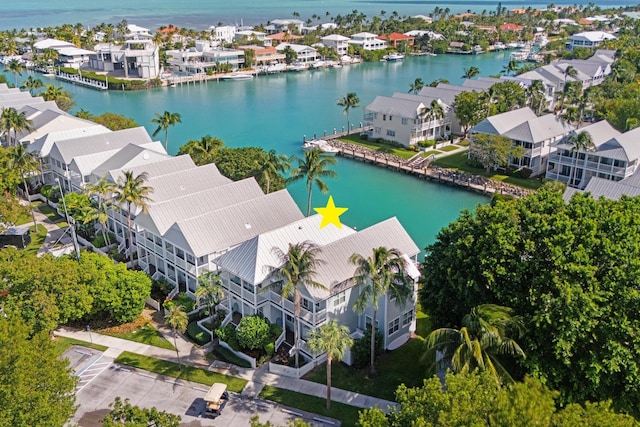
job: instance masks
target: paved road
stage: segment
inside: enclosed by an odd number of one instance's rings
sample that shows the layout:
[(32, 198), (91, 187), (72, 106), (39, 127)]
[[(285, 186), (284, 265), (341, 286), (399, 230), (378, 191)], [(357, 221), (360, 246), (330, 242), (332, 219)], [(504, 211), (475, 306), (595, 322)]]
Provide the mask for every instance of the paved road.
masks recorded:
[(79, 407), (72, 421), (83, 427), (101, 426), (100, 421), (109, 411), (109, 405), (119, 395), (122, 399), (129, 398), (133, 405), (149, 408), (153, 406), (159, 409), (182, 416), (181, 426), (248, 426), (250, 418), (254, 415), (259, 415), (261, 422), (269, 421), (275, 425), (284, 425), (289, 419), (302, 418), (316, 426), (325, 426), (340, 425), (340, 421), (327, 419), (328, 423), (319, 422), (313, 418), (315, 414), (303, 413), (296, 409), (294, 413), (274, 403), (234, 393), (220, 416), (214, 419), (205, 416), (205, 403), (203, 398), (209, 388), (205, 385), (171, 378), (113, 363), (114, 359), (102, 352), (78, 346), (73, 346), (63, 354), (70, 360), (70, 364), (80, 379), (76, 395), (76, 403)]

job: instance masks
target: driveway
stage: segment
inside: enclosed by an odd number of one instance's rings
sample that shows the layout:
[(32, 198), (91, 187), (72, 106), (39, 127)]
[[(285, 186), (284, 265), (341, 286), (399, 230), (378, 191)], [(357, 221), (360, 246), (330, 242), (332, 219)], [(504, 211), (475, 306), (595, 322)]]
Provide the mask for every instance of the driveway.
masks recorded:
[(205, 403), (203, 398), (208, 390), (208, 386), (159, 375), (145, 371), (113, 363), (113, 359), (101, 352), (74, 345), (63, 356), (68, 358), (71, 366), (80, 378), (76, 396), (76, 403), (79, 407), (72, 421), (83, 427), (100, 426), (100, 421), (109, 411), (109, 405), (119, 395), (122, 399), (129, 398), (131, 404), (148, 408), (155, 406), (157, 409), (181, 416), (182, 420), (181, 426), (249, 426), (252, 415), (258, 415), (262, 422), (269, 421), (277, 426), (283, 425), (290, 419), (303, 418), (314, 426), (327, 426), (340, 425), (338, 420), (327, 420), (321, 423), (322, 418), (315, 415), (286, 409), (272, 402), (250, 398), (234, 393), (230, 393), (230, 398), (221, 415), (214, 419), (205, 416)]

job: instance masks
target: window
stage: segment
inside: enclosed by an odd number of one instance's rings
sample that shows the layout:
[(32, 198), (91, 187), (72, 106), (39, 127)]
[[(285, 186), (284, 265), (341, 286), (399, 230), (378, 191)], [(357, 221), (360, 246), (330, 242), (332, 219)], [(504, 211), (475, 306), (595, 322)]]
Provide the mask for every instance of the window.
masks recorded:
[(165, 243), (165, 245), (167, 252), (173, 254), (174, 252), (174, 247), (173, 245), (169, 243)]
[(387, 116), (385, 113), (383, 116), (383, 121), (386, 121), (387, 117)]
[(399, 330), (399, 318), (397, 318), (388, 323), (388, 335), (391, 335)]
[[(365, 321), (365, 325), (366, 329), (370, 329), (371, 327), (372, 322), (372, 318), (370, 316), (366, 316)], [(376, 320), (376, 330), (379, 326), (379, 322), (380, 321)]]
[(302, 306), (307, 310), (312, 311), (313, 309), (313, 302), (305, 298), (302, 298)]
[(346, 299), (346, 292), (341, 292), (334, 297), (333, 303), (334, 307), (336, 307), (340, 305), (345, 303)]
[(389, 117), (389, 121), (392, 121), (392, 117), (391, 114)]
[(386, 135), (388, 136), (395, 137), (395, 131), (388, 129), (387, 128)]
[(230, 281), (238, 285), (240, 285), (242, 284), (242, 280), (237, 276), (233, 275), (230, 277)]
[(401, 123), (402, 121), (402, 125), (407, 125), (408, 123), (408, 119), (406, 118), (402, 118)]
[(188, 262), (192, 265), (196, 264), (195, 263), (195, 258), (192, 254), (188, 253), (186, 254), (187, 258), (187, 262)]
[(176, 256), (181, 259), (184, 260), (185, 256), (185, 254), (183, 250), (176, 248)]
[(402, 319), (402, 325), (403, 327), (408, 325), (412, 322), (413, 318), (413, 310), (410, 310), (403, 314)]

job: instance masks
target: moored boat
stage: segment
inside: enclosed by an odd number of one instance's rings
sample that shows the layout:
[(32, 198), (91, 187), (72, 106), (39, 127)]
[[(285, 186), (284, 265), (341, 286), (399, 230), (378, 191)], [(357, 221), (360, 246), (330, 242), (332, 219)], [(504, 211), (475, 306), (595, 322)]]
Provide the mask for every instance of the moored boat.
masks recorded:
[(394, 61), (399, 61), (404, 59), (405, 57), (405, 55), (401, 53), (397, 52), (393, 52), (383, 56), (383, 58), (384, 60), (393, 62)]
[(325, 140), (319, 139), (315, 139), (313, 140), (309, 140), (304, 143), (302, 147), (303, 151), (318, 150), (324, 155), (329, 156), (334, 156), (339, 153), (339, 149), (332, 146)]
[(251, 74), (247, 73), (233, 73), (221, 77), (222, 80), (230, 80), (234, 81), (249, 80), (253, 79), (255, 77)]

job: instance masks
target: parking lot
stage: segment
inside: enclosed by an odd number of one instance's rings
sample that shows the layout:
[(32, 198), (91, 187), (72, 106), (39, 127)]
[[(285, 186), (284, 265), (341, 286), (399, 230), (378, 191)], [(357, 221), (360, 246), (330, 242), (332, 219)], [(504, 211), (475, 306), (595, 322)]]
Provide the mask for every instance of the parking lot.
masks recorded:
[[(269, 421), (277, 426), (284, 425), (288, 419), (300, 418), (278, 404), (258, 399), (253, 399), (230, 392), (230, 398), (221, 415), (214, 419), (205, 415), (205, 403), (203, 398), (209, 387), (204, 385), (167, 377), (125, 366), (116, 365), (111, 358), (101, 352), (73, 345), (64, 355), (70, 360), (71, 366), (80, 378), (77, 394), (76, 403), (79, 407), (72, 421), (83, 427), (100, 426), (100, 421), (109, 411), (109, 405), (119, 395), (122, 399), (129, 398), (131, 404), (148, 408), (152, 407), (181, 416), (183, 426), (249, 426), (252, 415), (258, 415), (262, 422)], [(320, 422), (313, 419), (314, 415), (294, 410), (314, 426), (328, 426), (339, 425), (339, 421)]]

